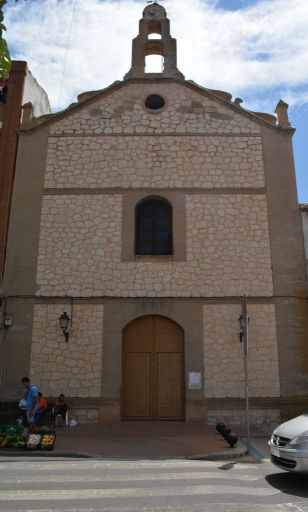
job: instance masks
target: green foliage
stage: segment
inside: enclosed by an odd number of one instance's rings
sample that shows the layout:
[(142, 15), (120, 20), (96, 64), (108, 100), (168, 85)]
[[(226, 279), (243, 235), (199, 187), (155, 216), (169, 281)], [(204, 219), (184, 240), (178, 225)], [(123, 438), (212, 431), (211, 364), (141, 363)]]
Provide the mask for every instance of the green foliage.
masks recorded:
[(6, 79), (8, 75), (10, 68), (11, 64), (11, 60), (6, 41), (3, 37), (3, 33), (6, 29), (5, 25), (2, 22), (4, 17), (3, 14), (3, 8), (6, 3), (7, 3), (6, 0), (0, 0), (0, 76), (2, 79)]
[[(7, 43), (3, 36), (3, 33), (6, 29), (5, 25), (2, 22), (4, 18), (3, 11), (4, 7), (8, 0), (0, 0), (0, 78), (4, 80), (8, 77), (11, 65), (11, 59), (8, 48)], [(19, 0), (13, 0), (16, 2)]]
[(8, 49), (6, 40), (3, 39), (1, 33), (0, 38), (0, 76), (4, 81), (7, 77), (11, 66), (11, 60), (10, 55)]

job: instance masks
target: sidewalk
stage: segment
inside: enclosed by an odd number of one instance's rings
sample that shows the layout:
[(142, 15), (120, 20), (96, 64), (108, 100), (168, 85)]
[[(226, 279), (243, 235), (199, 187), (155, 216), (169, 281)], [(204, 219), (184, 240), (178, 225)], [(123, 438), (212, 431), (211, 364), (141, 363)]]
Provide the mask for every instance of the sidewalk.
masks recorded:
[[(215, 426), (189, 424), (182, 422), (168, 422), (127, 421), (102, 425), (78, 425), (74, 427), (60, 427), (56, 429), (57, 437), (54, 450), (50, 452), (11, 451), (1, 450), (0, 455), (26, 455), (66, 457), (98, 457), (122, 459), (154, 459), (177, 458), (220, 460), (229, 460), (245, 456), (246, 446), (240, 440), (235, 448), (231, 448), (221, 435), (216, 432)], [(240, 437), (245, 435), (242, 428), (234, 429), (235, 433)], [(252, 435), (260, 438), (265, 437), (263, 433), (253, 430)]]

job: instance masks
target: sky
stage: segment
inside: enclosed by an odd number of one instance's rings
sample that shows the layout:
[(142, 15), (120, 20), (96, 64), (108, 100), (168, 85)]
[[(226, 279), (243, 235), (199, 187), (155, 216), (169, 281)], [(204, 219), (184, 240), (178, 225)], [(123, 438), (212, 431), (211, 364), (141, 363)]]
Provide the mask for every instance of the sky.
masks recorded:
[[(282, 99), (289, 104), (289, 119), (296, 130), (293, 140), (299, 202), (308, 202), (308, 0), (162, 0), (171, 24), (171, 35), (177, 39), (178, 68), (186, 77), (205, 87), (224, 90), (244, 100), (241, 106), (249, 110), (274, 113), (278, 101)], [(138, 23), (147, 2), (138, 0), (28, 0), (8, 1), (5, 11), (6, 37), (13, 60), (27, 60), (30, 70), (48, 94), (53, 111), (61, 110), (75, 101), (78, 94), (85, 91), (101, 89), (122, 78), (131, 67), (131, 42), (138, 32)]]

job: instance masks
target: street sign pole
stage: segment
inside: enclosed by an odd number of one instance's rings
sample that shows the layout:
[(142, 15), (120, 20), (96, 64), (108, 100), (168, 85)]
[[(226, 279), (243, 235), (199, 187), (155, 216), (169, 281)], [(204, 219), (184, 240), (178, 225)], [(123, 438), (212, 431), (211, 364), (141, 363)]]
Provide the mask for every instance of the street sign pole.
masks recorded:
[(247, 299), (244, 293), (242, 304), (243, 333), (243, 340), (244, 362), (244, 369), (245, 391), (246, 417), (246, 425), (247, 447), (247, 454), (250, 454), (251, 449), (250, 434), (250, 422), (249, 399), (249, 391), (248, 368), (248, 351), (249, 329), (249, 317), (247, 311)]

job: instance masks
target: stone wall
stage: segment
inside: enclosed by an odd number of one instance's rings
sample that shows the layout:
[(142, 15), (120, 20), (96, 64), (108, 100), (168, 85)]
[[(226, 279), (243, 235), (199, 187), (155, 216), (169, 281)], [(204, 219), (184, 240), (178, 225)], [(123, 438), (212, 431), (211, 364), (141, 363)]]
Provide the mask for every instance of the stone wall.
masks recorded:
[[(270, 436), (273, 431), (281, 422), (281, 418), (280, 409), (270, 408), (265, 409), (250, 409), (249, 416), (251, 426), (256, 427)], [(237, 435), (237, 427), (240, 427), (241, 431), (246, 427), (246, 410), (226, 410), (212, 410), (207, 413), (207, 424), (211, 425), (215, 425), (220, 422), (223, 422), (232, 428), (232, 429)]]
[(264, 187), (262, 144), (260, 137), (201, 136), (193, 135), (188, 136), (165, 135), (161, 136), (93, 137), (49, 137), (45, 180), (45, 188), (91, 188), (118, 187), (136, 188), (141, 187), (155, 188), (194, 187), (216, 188), (227, 187)]
[(186, 194), (187, 228), (187, 261), (174, 261), (170, 258), (140, 257), (135, 261), (121, 261), (121, 248), (124, 237), (134, 240), (134, 231), (121, 233), (121, 219), (122, 203), (120, 194), (90, 195), (48, 195), (44, 197), (41, 224), (37, 279), (37, 295), (110, 296), (137, 297), (141, 296), (158, 297), (239, 296), (245, 291), (251, 295), (272, 295), (271, 264), (265, 197), (261, 195), (210, 195), (200, 194)]
[[(176, 133), (180, 135), (187, 133), (207, 133), (211, 131), (220, 134), (225, 133), (240, 134), (238, 133), (260, 134), (260, 126), (246, 115), (241, 115), (240, 110), (225, 107), (218, 97), (217, 101), (201, 87), (197, 91), (194, 86), (186, 82), (176, 83), (165, 79), (160, 82), (124, 82), (105, 91), (102, 97), (94, 97), (92, 102), (77, 109), (51, 126), (50, 134), (113, 134), (149, 134)], [(144, 107), (145, 98), (151, 94), (161, 94), (165, 101), (165, 108), (161, 111), (150, 111)]]
[(96, 409), (69, 409), (69, 420), (74, 418), (77, 422), (77, 426), (80, 422), (80, 424), (94, 424), (98, 423), (98, 410)]
[[(57, 396), (62, 393), (69, 397), (101, 397), (101, 377), (103, 330), (103, 305), (73, 305), (63, 303), (59, 304), (37, 304), (34, 309), (34, 315), (31, 354), (30, 372), (31, 380), (35, 383), (45, 396)], [(67, 343), (59, 325), (59, 317), (65, 310), (72, 320), (72, 331)]]
[[(243, 358), (243, 345), (239, 340), (239, 329), (238, 318), (241, 312), (238, 305), (225, 305), (214, 304), (203, 306), (204, 344), (205, 394), (207, 398), (235, 397), (245, 397)], [(280, 396), (280, 389), (276, 331), (275, 306), (271, 304), (248, 304), (249, 324), (249, 352), (248, 357), (249, 397), (275, 397)]]

